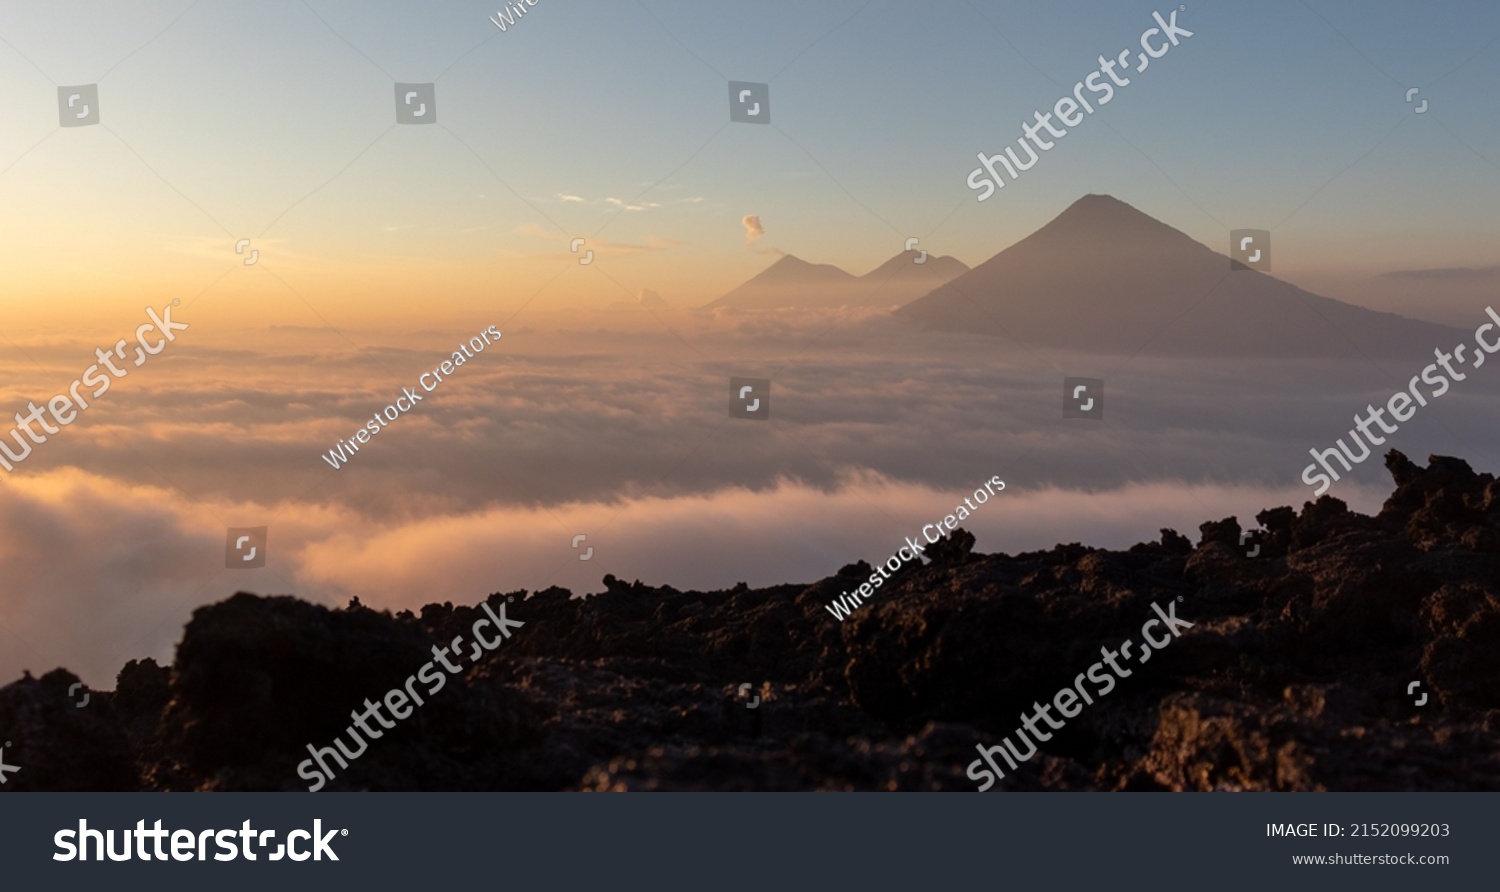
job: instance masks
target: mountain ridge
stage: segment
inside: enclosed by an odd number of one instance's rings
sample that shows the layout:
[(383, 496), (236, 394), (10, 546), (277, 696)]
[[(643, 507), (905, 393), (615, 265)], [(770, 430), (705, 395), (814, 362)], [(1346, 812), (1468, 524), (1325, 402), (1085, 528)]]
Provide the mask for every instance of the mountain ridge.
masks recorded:
[(707, 310), (726, 308), (748, 310), (901, 304), (927, 293), (933, 288), (967, 271), (968, 267), (952, 257), (926, 255), (916, 251), (902, 251), (863, 276), (856, 276), (834, 265), (812, 263), (791, 254), (785, 254), (769, 267), (719, 298), (700, 308)]
[(1092, 194), (1080, 198), (1047, 224), (959, 276), (896, 310), (896, 316), (924, 330), (988, 334), (1033, 346), (1104, 352), (1348, 358), (1422, 354), (1466, 336), (1460, 329), (1368, 309), (1317, 295), (1260, 271), (1233, 268), (1230, 258), (1112, 196)]

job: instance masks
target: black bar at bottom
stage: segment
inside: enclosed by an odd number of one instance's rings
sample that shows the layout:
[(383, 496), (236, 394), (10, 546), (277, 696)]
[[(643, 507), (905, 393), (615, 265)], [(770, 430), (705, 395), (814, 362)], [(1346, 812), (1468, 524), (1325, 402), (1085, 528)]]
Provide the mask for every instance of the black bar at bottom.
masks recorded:
[[(1211, 883), (1215, 890), (1317, 889), (1358, 884), (1362, 889), (1477, 888), (1494, 875), (1498, 818), (1493, 795), (1453, 793), (1248, 794), (1014, 793), (999, 795), (706, 793), (615, 796), (549, 793), (221, 794), (79, 794), (0, 795), (0, 860), (8, 889), (213, 889), (448, 888), (576, 889), (595, 887), (714, 890), (823, 888), (829, 880), (851, 889), (987, 889), (1022, 882), (1045, 888), (1179, 887)], [(54, 861), (76, 836), (83, 819), (88, 830), (113, 831), (114, 853), (124, 855), (122, 830), (131, 832), (131, 861), (99, 860), (90, 834), (89, 860)], [(1294, 864), (1294, 857), (1336, 856), (1446, 857), (1446, 864)], [(178, 853), (207, 862), (171, 860), (173, 837), (160, 841), (168, 861), (156, 860), (154, 839), (133, 837), (140, 820), (145, 829), (181, 830)], [(320, 829), (322, 847), (300, 834), (293, 848), (307, 860), (269, 860), (291, 833)], [(1270, 826), (1315, 835), (1270, 835)], [(242, 836), (247, 819), (255, 838)]]

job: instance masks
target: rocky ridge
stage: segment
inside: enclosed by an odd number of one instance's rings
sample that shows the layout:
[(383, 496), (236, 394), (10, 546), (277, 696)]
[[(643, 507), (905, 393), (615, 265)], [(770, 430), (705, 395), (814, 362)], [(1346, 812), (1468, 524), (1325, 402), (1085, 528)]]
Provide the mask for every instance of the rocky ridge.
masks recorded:
[[(1177, 613), (1197, 625), (1059, 731), (1040, 754), (997, 784), (1007, 790), (1496, 790), (1500, 779), (1500, 482), (1459, 459), (1433, 456), (1424, 469), (1394, 450), (1385, 459), (1397, 487), (1377, 517), (1358, 515), (1334, 498), (1261, 512), (1255, 557), (1235, 517), (1202, 524), (1198, 545), (1173, 531), (1122, 552), (1071, 544), (1015, 556), (974, 554), (972, 536), (962, 530), (929, 551), (927, 564), (903, 568), (874, 601), (840, 625), (822, 606), (871, 568), (862, 561), (813, 584), (694, 593), (604, 578), (605, 592), (580, 599), (561, 589), (510, 594), (509, 615), (527, 625), (390, 731), (326, 790), (972, 790), (964, 766), (1017, 725), (1017, 717), (1139, 629), (1154, 603), (1180, 598)], [(170, 668), (145, 659), (124, 666), (113, 692), (93, 692), (85, 709), (68, 696), (76, 677), (62, 668), (0, 687), (0, 721), (14, 790), (301, 790), (296, 764), (340, 733), (364, 698), (378, 698), (431, 658), (431, 645), (468, 632), (480, 608), (443, 603), (393, 615), (352, 603), (343, 610), (243, 593), (194, 612)], [(1429, 697), (1421, 707), (1406, 692), (1414, 680)]]

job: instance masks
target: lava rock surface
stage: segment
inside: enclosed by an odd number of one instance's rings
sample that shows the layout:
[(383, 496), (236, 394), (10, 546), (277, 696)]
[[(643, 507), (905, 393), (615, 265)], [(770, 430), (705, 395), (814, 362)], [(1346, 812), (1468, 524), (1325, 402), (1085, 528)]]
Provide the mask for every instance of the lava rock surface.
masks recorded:
[[(1053, 735), (1039, 754), (999, 781), (1000, 790), (1497, 790), (1500, 780), (1500, 482), (1458, 459), (1434, 456), (1424, 469), (1394, 450), (1385, 459), (1397, 487), (1377, 517), (1354, 514), (1335, 497), (1261, 512), (1252, 540), (1234, 517), (1202, 524), (1198, 546), (1174, 531), (1120, 553), (1071, 544), (1015, 556), (974, 554), (972, 535), (957, 531), (840, 624), (823, 606), (872, 570), (862, 561), (810, 585), (690, 593), (604, 577), (605, 592), (580, 599), (561, 589), (489, 597), (526, 625), (447, 684), (324, 787), (336, 790), (973, 790), (965, 766), (1019, 725), (1020, 716), (1100, 659), (1100, 648), (1135, 638), (1157, 602), (1195, 624)], [(194, 612), (169, 668), (144, 659), (124, 666), (113, 692), (93, 692), (87, 709), (76, 706), (75, 677), (62, 668), (0, 687), (0, 715), (11, 790), (301, 790), (296, 765), (342, 732), (366, 698), (379, 699), (432, 659), (432, 646), (468, 634), (481, 609), (444, 603), (391, 615), (352, 603), (343, 610), (242, 593)], [(1419, 707), (1407, 690), (1415, 680), (1428, 700)]]

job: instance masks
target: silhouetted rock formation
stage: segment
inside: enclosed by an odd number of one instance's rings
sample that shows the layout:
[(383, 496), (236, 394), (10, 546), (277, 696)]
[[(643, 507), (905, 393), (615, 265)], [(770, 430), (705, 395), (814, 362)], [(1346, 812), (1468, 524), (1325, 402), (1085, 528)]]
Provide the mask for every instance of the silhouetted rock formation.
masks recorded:
[[(818, 583), (699, 593), (605, 579), (606, 593), (580, 600), (559, 589), (514, 597), (508, 615), (527, 624), (386, 734), (327, 787), (334, 790), (765, 789), (974, 789), (964, 772), (977, 743), (995, 744), (1029, 711), (1126, 638), (1137, 639), (1152, 604), (1180, 598), (1177, 615), (1197, 624), (1057, 732), (1039, 755), (999, 782), (1000, 789), (1269, 790), (1500, 790), (1500, 482), (1454, 458), (1432, 457), (1424, 470), (1393, 450), (1385, 459), (1398, 487), (1376, 518), (1353, 514), (1335, 498), (1262, 512), (1255, 558), (1235, 518), (1203, 524), (1197, 547), (1173, 531), (1121, 553), (1070, 545), (1014, 556), (973, 554), (971, 535), (955, 535), (925, 566), (906, 568), (843, 625), (831, 620), (822, 605), (871, 569), (861, 561)], [(377, 699), (431, 658), (431, 646), (468, 633), (480, 610), (446, 603), (392, 616), (357, 605), (336, 612), (289, 598), (240, 595), (195, 612), (170, 670), (145, 660), (122, 669), (116, 689), (79, 708), (67, 696), (74, 677), (62, 670), (0, 688), (0, 717), (15, 789), (298, 790), (306, 744), (327, 745), (367, 698)], [(1418, 680), (1429, 700), (1417, 707), (1406, 688)]]

